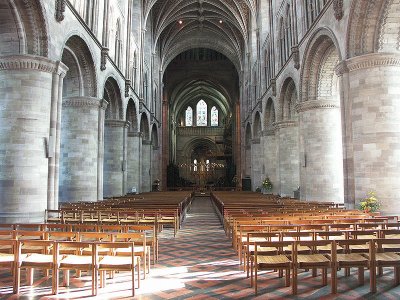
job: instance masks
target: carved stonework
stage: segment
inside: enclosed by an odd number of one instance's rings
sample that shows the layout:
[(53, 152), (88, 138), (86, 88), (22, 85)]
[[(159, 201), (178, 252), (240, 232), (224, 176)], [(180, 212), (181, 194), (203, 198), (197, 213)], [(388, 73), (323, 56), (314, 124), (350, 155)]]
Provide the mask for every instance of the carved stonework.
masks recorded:
[(0, 58), (0, 70), (35, 70), (47, 73), (56, 73), (61, 75), (61, 73), (65, 73), (68, 69), (65, 65), (60, 63), (56, 63), (46, 58), (42, 57), (27, 55), (15, 55), (13, 56), (9, 56)]
[(275, 131), (279, 131), (280, 129), (292, 127), (297, 127), (298, 125), (299, 124), (295, 121), (289, 120), (285, 120), (287, 121), (282, 121), (273, 123), (273, 124)]
[(314, 100), (310, 101), (305, 101), (298, 104), (297, 104), (295, 108), (298, 113), (316, 109), (328, 109), (339, 108), (339, 104), (335, 101), (325, 100)]
[(124, 128), (129, 128), (131, 122), (122, 120), (116, 120), (110, 119), (105, 121), (105, 126), (109, 127)]
[(268, 127), (268, 129), (266, 129), (262, 132), (262, 136), (266, 137), (269, 136), (273, 136), (275, 135), (275, 131), (273, 127)]
[(272, 93), (274, 97), (277, 95), (276, 83), (276, 79), (271, 79), (270, 83), (271, 82)]
[(362, 69), (366, 69), (377, 68), (383, 66), (391, 66), (400, 67), (400, 55), (396, 54), (388, 53), (371, 53), (373, 54), (368, 54), (360, 56), (355, 57), (347, 60), (346, 63), (347, 67), (350, 72)]
[(143, 99), (139, 99), (139, 112), (140, 114), (144, 112), (145, 110), (145, 105)]
[(103, 71), (106, 69), (106, 64), (109, 51), (109, 49), (105, 47), (103, 49), (102, 47), (101, 54), (101, 64), (100, 68), (102, 72)]
[(131, 80), (127, 79), (125, 82), (125, 97), (129, 97), (129, 94), (131, 86)]
[(338, 64), (335, 68), (335, 72), (337, 76), (342, 76), (344, 74), (349, 72), (346, 61), (342, 61), (338, 63)]
[(343, 0), (334, 0), (333, 3), (334, 15), (336, 19), (336, 20), (340, 21), (343, 17)]
[(56, 0), (56, 5), (55, 18), (57, 22), (59, 22), (63, 21), (65, 16), (64, 14), (65, 12), (66, 0)]
[(102, 106), (103, 104), (101, 100), (96, 98), (88, 97), (77, 97), (73, 98), (64, 98), (63, 101), (62, 106), (65, 107), (91, 107), (98, 108)]
[(298, 46), (293, 46), (292, 48), (292, 52), (294, 63), (294, 67), (298, 70), (300, 67), (300, 58)]

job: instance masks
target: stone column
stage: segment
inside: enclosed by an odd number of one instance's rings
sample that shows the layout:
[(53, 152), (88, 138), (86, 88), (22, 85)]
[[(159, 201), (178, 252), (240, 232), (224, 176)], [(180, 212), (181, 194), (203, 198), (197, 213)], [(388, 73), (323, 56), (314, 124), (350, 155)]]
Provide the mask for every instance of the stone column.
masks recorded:
[(274, 194), (279, 193), (279, 182), (277, 174), (277, 145), (276, 141), (275, 132), (273, 129), (268, 129), (263, 131), (263, 135), (264, 147), (263, 154), (265, 170), (265, 174), (263, 174), (263, 179), (268, 176), (273, 184), (273, 188), (272, 191)]
[(124, 150), (126, 149), (124, 146), (126, 130), (129, 126), (129, 122), (121, 120), (105, 120), (104, 145), (104, 197), (107, 197), (124, 195), (124, 174), (125, 170), (124, 165)]
[(98, 200), (103, 199), (104, 177), (104, 143), (105, 113), (108, 103), (105, 99), (101, 100), (100, 108), (98, 114), (98, 145), (97, 168), (97, 198)]
[(87, 97), (63, 98), (62, 128), (61, 139), (60, 179), (59, 202), (65, 202), (88, 201), (97, 201), (98, 191), (97, 185), (98, 181), (97, 177), (99, 142), (98, 144), (99, 126), (99, 110), (102, 110), (102, 99)]
[(251, 141), (252, 142), (251, 151), (251, 167), (252, 165), (251, 172), (252, 186), (252, 190), (255, 191), (257, 187), (261, 188), (262, 180), (263, 180), (262, 175), (262, 150), (260, 142), (260, 138), (256, 138)]
[(349, 74), (349, 101), (351, 101), (351, 109), (345, 121), (351, 123), (353, 145), (354, 167), (354, 179), (356, 206), (361, 199), (365, 197), (368, 191), (374, 190), (382, 204), (381, 212), (393, 215), (400, 214), (400, 204), (399, 200), (400, 190), (399, 180), (400, 176), (400, 84), (400, 54), (375, 53), (352, 58), (346, 61)]
[(147, 192), (151, 191), (151, 159), (152, 145), (151, 140), (142, 140), (141, 163), (142, 167), (141, 178), (141, 192)]
[(293, 197), (293, 192), (299, 187), (299, 158), (298, 135), (298, 126), (296, 121), (287, 120), (287, 121), (276, 122), (275, 125), (278, 147), (278, 154), (279, 194), (282, 196)]
[(336, 202), (343, 202), (343, 166), (342, 143), (341, 118), (339, 106), (339, 102), (330, 100), (304, 101), (296, 106), (299, 115), (299, 120), (301, 147), (300, 156), (301, 200)]
[(128, 132), (127, 145), (127, 185), (128, 193), (134, 186), (139, 194), (140, 191), (140, 181), (141, 169), (140, 152), (141, 144), (140, 137), (141, 133), (137, 132)]
[(160, 181), (160, 174), (161, 176), (160, 167), (160, 147), (158, 146), (152, 146), (152, 181), (159, 179)]
[(56, 148), (55, 141), (55, 130), (51, 138), (50, 126), (55, 129), (57, 124), (57, 107), (63, 77), (67, 69), (62, 63), (56, 63), (45, 58), (28, 55), (20, 55), (0, 58), (0, 193), (0, 223), (19, 222), (43, 222), (44, 216), (44, 211), (47, 207), (48, 201), (49, 157), (54, 157)]

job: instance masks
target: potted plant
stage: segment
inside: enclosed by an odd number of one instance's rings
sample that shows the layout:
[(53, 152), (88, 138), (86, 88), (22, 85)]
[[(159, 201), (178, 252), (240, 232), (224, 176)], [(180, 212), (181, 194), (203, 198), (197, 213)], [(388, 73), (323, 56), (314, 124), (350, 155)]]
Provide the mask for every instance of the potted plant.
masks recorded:
[(368, 195), (361, 201), (359, 205), (361, 210), (362, 210), (367, 213), (374, 212), (378, 211), (380, 207), (380, 204), (376, 196), (376, 194), (374, 191), (370, 191), (366, 194)]
[(271, 193), (273, 186), (272, 182), (270, 181), (269, 177), (267, 177), (263, 180), (262, 185), (263, 191), (265, 191), (265, 193)]

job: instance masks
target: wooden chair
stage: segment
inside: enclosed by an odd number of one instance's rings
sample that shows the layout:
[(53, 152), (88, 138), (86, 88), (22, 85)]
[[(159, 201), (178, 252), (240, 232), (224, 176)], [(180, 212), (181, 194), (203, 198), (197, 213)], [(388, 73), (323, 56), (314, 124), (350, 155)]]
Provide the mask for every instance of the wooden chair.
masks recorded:
[[(19, 293), (21, 278), (21, 269), (26, 269), (27, 279), (27, 284), (31, 286), (33, 285), (33, 272), (36, 268), (48, 270), (52, 270), (52, 293), (56, 295), (56, 279), (55, 272), (56, 252), (54, 251), (50, 252), (50, 250), (55, 248), (55, 241), (39, 240), (18, 240), (17, 243), (17, 253), (15, 271), (16, 276), (15, 280), (16, 284), (15, 292)], [(41, 251), (38, 251), (40, 247)]]
[[(134, 242), (134, 249), (135, 255), (140, 257), (141, 261), (143, 262), (144, 280), (146, 277), (146, 273), (150, 273), (151, 253), (151, 247), (147, 243), (146, 238), (146, 234), (142, 232), (131, 232), (127, 233), (113, 233), (113, 242)], [(123, 252), (130, 249), (124, 248), (126, 249), (116, 249), (117, 252)]]
[[(95, 243), (87, 242), (65, 241), (61, 241), (56, 243), (56, 248), (54, 252), (56, 255), (56, 262), (55, 266), (56, 278), (56, 293), (58, 293), (59, 279), (59, 270), (64, 270), (63, 283), (64, 286), (69, 286), (70, 270), (86, 271), (91, 273), (92, 281), (91, 289), (92, 295), (97, 295), (97, 282), (98, 280), (96, 268), (97, 261), (96, 258), (96, 254)], [(69, 249), (71, 252), (71, 254), (62, 254), (59, 249)]]
[[(132, 279), (132, 296), (135, 297), (135, 269), (137, 270), (138, 284), (138, 288), (140, 288), (140, 257), (136, 256), (135, 257), (134, 242), (100, 242), (95, 244), (96, 252), (97, 270), (100, 274), (100, 286), (104, 287), (106, 283), (105, 278), (106, 271), (130, 271)], [(98, 255), (97, 251), (102, 249), (107, 249), (109, 253), (102, 255)]]
[(17, 289), (15, 269), (17, 260), (17, 241), (15, 240), (10, 239), (8, 240), (4, 239), (0, 239), (0, 268), (9, 270), (12, 276), (13, 284), (13, 293), (17, 293)]
[[(343, 240), (336, 240), (337, 250), (335, 262), (336, 268), (332, 268), (332, 272), (337, 271), (337, 268), (341, 268), (345, 268), (345, 275), (348, 276), (350, 275), (350, 268), (354, 267), (358, 268), (358, 280), (360, 285), (364, 284), (364, 270), (370, 268), (370, 250), (372, 246), (372, 240), (354, 239), (347, 239)], [(337, 292), (337, 284), (333, 288), (332, 292), (335, 293)], [(372, 291), (372, 285), (371, 287), (371, 293)]]
[[(299, 269), (313, 269), (313, 277), (317, 268), (322, 268), (322, 283), (324, 286), (327, 285), (327, 273), (328, 269), (335, 268), (332, 258), (335, 259), (336, 247), (336, 242), (329, 240), (325, 240), (303, 241), (299, 240), (294, 243), (295, 248), (294, 249), (292, 258), (293, 262), (293, 286), (292, 290), (294, 295), (298, 294), (297, 293), (297, 278)], [(334, 291), (334, 287), (336, 284), (336, 268), (335, 271), (331, 272), (331, 278), (332, 292)], [(318, 248), (322, 248), (320, 247), (332, 249), (330, 255), (324, 254), (319, 252)], [(298, 249), (303, 249), (308, 247), (310, 250), (308, 253), (303, 251), (299, 252)]]
[[(279, 232), (248, 232), (246, 235), (246, 241), (243, 245), (244, 266), (244, 270), (247, 274), (247, 278), (249, 278), (249, 271), (254, 267), (250, 264), (254, 261), (254, 254), (255, 248), (254, 243), (256, 242), (273, 241), (278, 241), (280, 240), (280, 236)], [(264, 248), (263, 248), (262, 250), (268, 250)], [(275, 248), (271, 250), (276, 250), (276, 248)]]
[(377, 292), (376, 268), (381, 269), (385, 267), (394, 267), (394, 285), (396, 286), (400, 284), (400, 255), (398, 254), (400, 251), (400, 239), (396, 238), (389, 239), (376, 239), (372, 242), (375, 244), (371, 248), (371, 253), (370, 257), (371, 265), (371, 292)]
[(153, 265), (158, 259), (158, 251), (159, 247), (158, 236), (157, 231), (155, 226), (151, 225), (126, 225), (126, 232), (142, 232), (146, 233), (146, 244), (152, 248), (153, 258)]
[[(258, 290), (258, 275), (259, 271), (264, 270), (285, 270), (285, 284), (287, 287), (290, 286), (290, 274), (293, 267), (293, 262), (291, 258), (291, 254), (289, 254), (282, 249), (285, 248), (289, 248), (294, 249), (294, 241), (274, 241), (272, 242), (254, 242), (254, 250), (254, 283), (255, 293), (257, 296)], [(276, 251), (262, 251), (263, 248), (267, 249), (276, 248)], [(251, 278), (253, 274), (251, 271)], [(251, 280), (252, 283), (252, 277)]]

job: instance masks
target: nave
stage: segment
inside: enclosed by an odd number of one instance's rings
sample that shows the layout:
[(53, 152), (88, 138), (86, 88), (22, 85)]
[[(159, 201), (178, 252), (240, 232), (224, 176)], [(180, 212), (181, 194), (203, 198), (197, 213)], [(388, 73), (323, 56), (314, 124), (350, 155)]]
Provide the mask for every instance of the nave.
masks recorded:
[[(357, 270), (352, 271), (350, 277), (344, 278), (343, 271), (338, 273), (338, 295), (331, 294), (329, 285), (321, 287), (321, 275), (312, 278), (311, 272), (299, 272), (298, 287), (298, 296), (292, 296), (290, 287), (284, 287), (284, 278), (278, 278), (277, 273), (272, 271), (261, 273), (258, 280), (258, 297), (254, 293), (254, 288), (250, 287), (250, 280), (239, 264), (239, 260), (232, 247), (231, 240), (226, 236), (213, 204), (209, 197), (194, 197), (181, 228), (174, 239), (173, 228), (165, 228), (160, 235), (159, 261), (151, 267), (150, 276), (141, 281), (141, 286), (136, 291), (135, 299), (280, 299), (284, 298), (305, 299), (398, 299), (400, 295), (400, 287), (393, 287), (393, 270), (387, 270), (379, 279), (378, 292), (372, 295), (369, 291), (369, 273), (365, 271), (365, 285), (358, 286)], [(89, 276), (83, 276), (79, 279), (71, 276), (71, 284), (69, 288), (60, 287), (60, 292), (58, 296), (51, 295), (51, 278), (37, 276), (32, 287), (22, 286), (20, 295), (12, 295), (11, 280), (2, 270), (0, 293), (1, 299), (75, 299), (79, 298), (96, 299), (129, 299), (131, 294), (129, 273), (123, 272), (116, 274), (114, 279), (107, 279), (108, 284), (105, 288), (99, 289), (97, 297), (91, 297), (91, 281)]]

